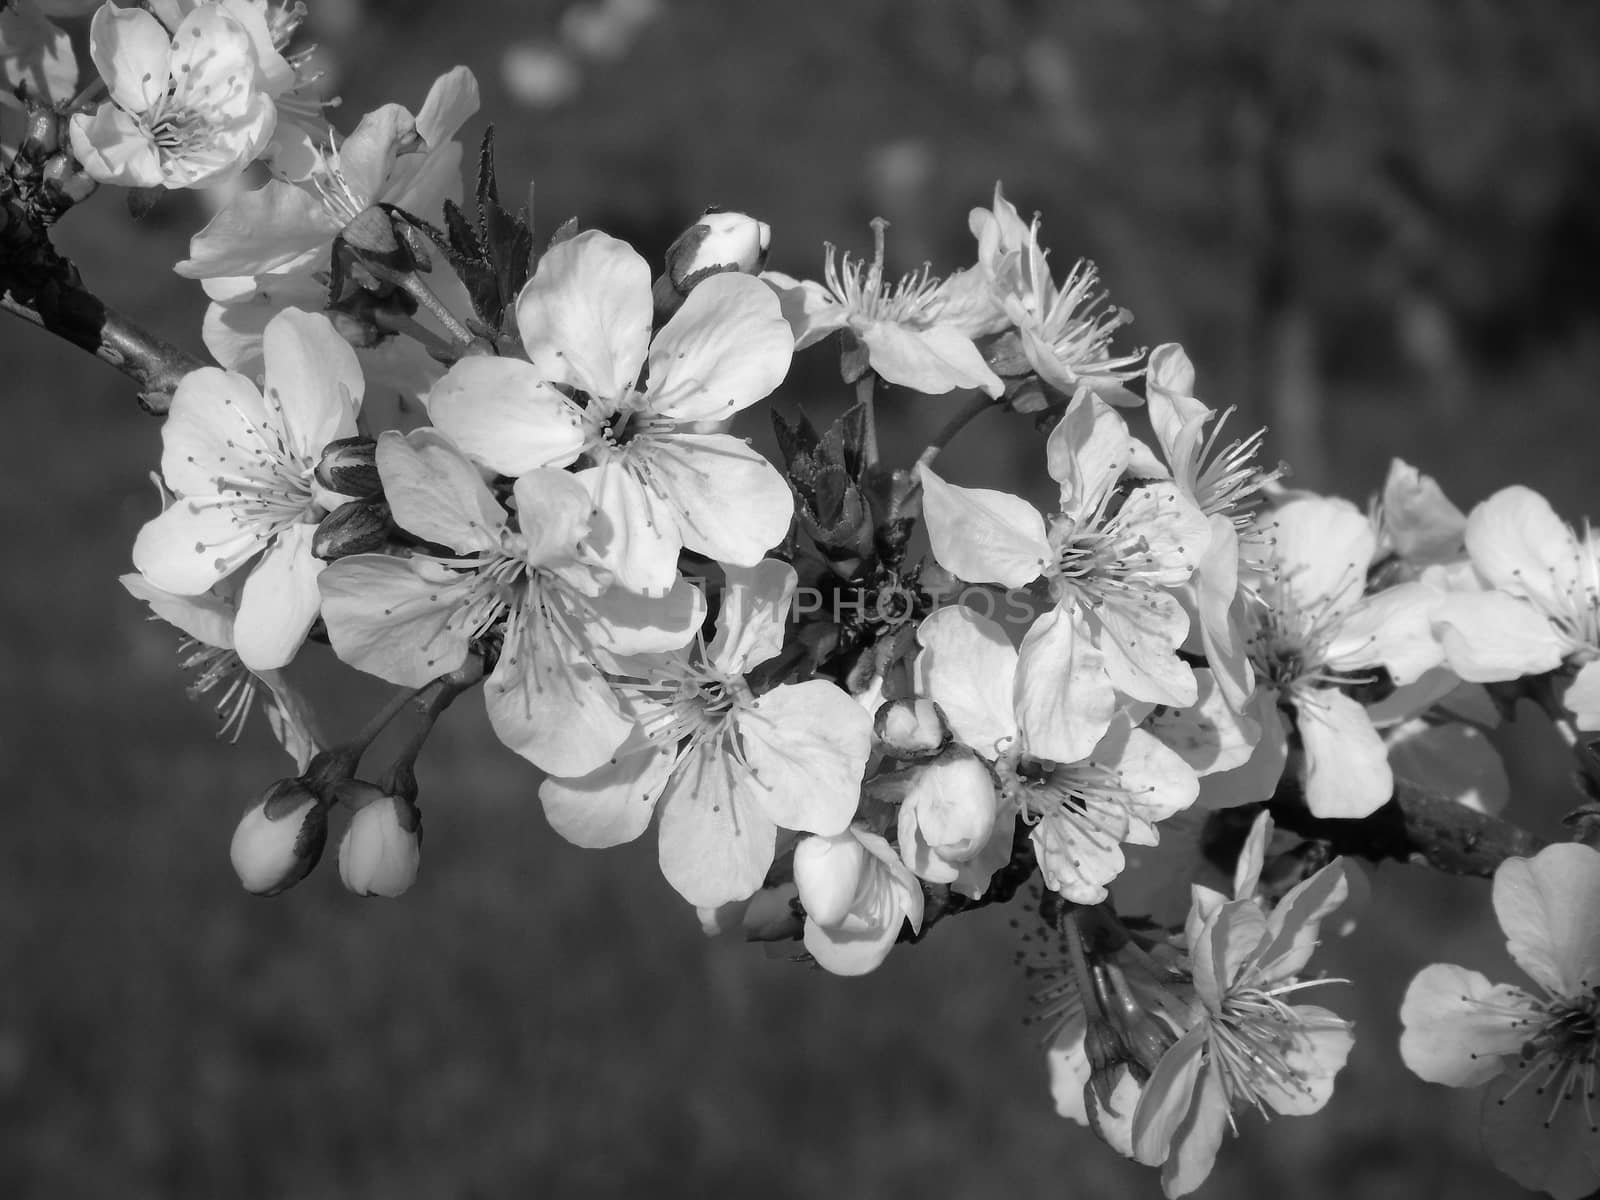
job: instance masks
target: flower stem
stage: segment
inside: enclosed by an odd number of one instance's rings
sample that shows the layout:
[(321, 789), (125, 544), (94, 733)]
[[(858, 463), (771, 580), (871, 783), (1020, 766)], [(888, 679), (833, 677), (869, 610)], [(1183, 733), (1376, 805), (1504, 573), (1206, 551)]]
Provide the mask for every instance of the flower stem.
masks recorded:
[(379, 783), (380, 788), (387, 794), (414, 800), (416, 795), (415, 763), (439, 717), (471, 683), (442, 678), (427, 686), (434, 691), (420, 706), (422, 719), (400, 750)]
[(865, 417), (865, 430), (863, 442), (863, 454), (864, 462), (867, 467), (877, 466), (879, 459), (879, 446), (874, 397), (876, 377), (874, 372), (869, 370), (857, 380), (856, 387), (857, 403), (863, 408)]

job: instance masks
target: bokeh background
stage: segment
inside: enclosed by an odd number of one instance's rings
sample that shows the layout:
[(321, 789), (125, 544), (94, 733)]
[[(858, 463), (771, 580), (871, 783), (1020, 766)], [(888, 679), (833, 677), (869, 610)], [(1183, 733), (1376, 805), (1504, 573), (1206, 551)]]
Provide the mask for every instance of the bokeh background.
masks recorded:
[[(136, 528), (154, 512), (159, 433), (118, 375), (17, 322), (0, 327), (6, 430), (0, 448), (7, 562), (0, 588), (0, 812), (0, 1196), (50, 1198), (650, 1196), (1156, 1196), (1157, 1181), (1054, 1116), (1006, 911), (953, 920), (863, 981), (838, 980), (739, 943), (709, 942), (655, 870), (651, 842), (597, 855), (566, 846), (544, 824), (531, 768), (495, 744), (475, 702), (449, 713), (422, 766), (428, 837), (423, 877), (403, 902), (356, 901), (328, 869), (270, 903), (239, 890), (225, 852), (238, 812), (286, 763), (258, 723), (237, 748), (210, 741), (207, 709), (185, 703), (171, 636), (117, 587)], [(534, 181), (541, 230), (570, 215), (631, 239), (652, 257), (709, 202), (754, 211), (775, 226), (774, 267), (814, 275), (824, 239), (865, 251), (871, 215), (887, 216), (895, 263), (949, 269), (971, 261), (964, 217), (1001, 180), (1022, 211), (1043, 210), (1059, 269), (1091, 255), (1143, 344), (1184, 340), (1210, 404), (1238, 404), (1238, 430), (1271, 425), (1268, 454), (1294, 463), (1294, 482), (1365, 499), (1397, 453), (1437, 476), (1464, 506), (1515, 480), (1539, 485), (1569, 517), (1600, 509), (1595, 473), (1600, 151), (1600, 7), (1571, 0), (818, 0), (799, 6), (717, 0), (309, 0), (344, 125), (387, 99), (417, 105), (432, 76), (461, 61), (479, 73), (508, 191)], [(1395, 1012), (1407, 978), (1426, 961), (1453, 958), (1510, 979), (1483, 886), (1390, 864), (1375, 874), (1372, 909), (1353, 941), (1328, 947), (1326, 968), (1356, 981), (1331, 1003), (1358, 1021), (1357, 1051), (1321, 1118), (1243, 1123), (1202, 1196), (1518, 1196), (1488, 1167), (1475, 1135), (1476, 1096), (1424, 1086), (1397, 1064)], [(104, 195), (60, 229), (95, 288), (196, 351), (202, 295), (169, 271), (205, 212), (181, 196), (136, 225)], [(1566, 802), (1556, 741), (1531, 721), (1505, 739), (1521, 818), (1550, 835)], [(970, 482), (1004, 482), (1040, 463), (1024, 431), (987, 416), (953, 469)], [(805, 361), (786, 400), (824, 414), (844, 402), (826, 349)], [(956, 401), (886, 405), (891, 446), (910, 451)], [(353, 730), (375, 693), (326, 679), (329, 725)]]

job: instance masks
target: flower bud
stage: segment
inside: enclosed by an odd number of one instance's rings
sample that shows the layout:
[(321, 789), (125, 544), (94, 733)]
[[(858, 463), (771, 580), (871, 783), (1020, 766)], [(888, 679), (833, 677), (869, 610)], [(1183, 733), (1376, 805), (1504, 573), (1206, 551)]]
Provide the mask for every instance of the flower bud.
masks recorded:
[(715, 274), (727, 272), (757, 273), (764, 266), (769, 248), (771, 230), (767, 224), (742, 213), (708, 210), (697, 222), (678, 237), (666, 251), (666, 278), (679, 297), (685, 296), (697, 283)]
[(384, 795), (372, 800), (359, 809), (351, 819), (339, 846), (339, 871), (345, 886), (357, 895), (399, 897), (414, 883), (420, 863), (421, 819), (417, 807), (397, 797)]
[(389, 506), (385, 501), (352, 500), (333, 510), (319, 524), (312, 539), (312, 553), (316, 558), (330, 562), (347, 556), (377, 551), (387, 542), (392, 526)]
[(937, 759), (912, 769), (914, 778), (900, 805), (898, 841), (902, 859), (915, 874), (932, 882), (952, 882), (958, 874), (957, 865), (972, 858), (985, 848), (994, 832), (998, 799), (988, 768), (968, 748), (953, 745)]
[(926, 698), (912, 697), (886, 703), (877, 710), (873, 732), (885, 751), (899, 758), (925, 759), (937, 755), (949, 741), (951, 734), (942, 712), (936, 703)]
[(355, 498), (372, 499), (383, 495), (383, 487), (375, 460), (376, 440), (367, 437), (354, 436), (334, 440), (325, 446), (314, 471), (316, 482), (330, 491)]
[(326, 808), (300, 779), (283, 779), (271, 787), (260, 802), (250, 808), (238, 824), (229, 849), (233, 867), (246, 890), (265, 897), (278, 894), (303, 879), (318, 862), (324, 849), (327, 829)]
[(836, 925), (848, 915), (867, 865), (865, 849), (849, 830), (833, 837), (807, 836), (795, 846), (793, 869), (794, 879), (802, 906), (813, 921), (822, 926)]

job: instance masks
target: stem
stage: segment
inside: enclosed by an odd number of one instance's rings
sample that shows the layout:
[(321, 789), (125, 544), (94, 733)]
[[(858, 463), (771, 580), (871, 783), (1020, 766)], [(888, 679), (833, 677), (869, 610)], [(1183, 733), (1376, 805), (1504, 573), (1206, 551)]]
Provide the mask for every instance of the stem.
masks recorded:
[(864, 411), (865, 429), (863, 444), (864, 465), (868, 467), (876, 466), (879, 461), (879, 446), (874, 397), (876, 374), (869, 369), (856, 383), (857, 401)]
[(346, 743), (344, 749), (353, 753), (357, 761), (383, 731), (406, 706), (414, 700), (419, 700), (425, 705), (430, 702), (420, 700), (425, 693), (440, 686), (440, 680), (435, 680), (418, 689), (403, 689), (391, 697), (354, 737)]
[(460, 694), (473, 685), (469, 683), (440, 679), (427, 687), (437, 689), (421, 706), (422, 719), (400, 750), (378, 786), (386, 793), (415, 800), (417, 788), (414, 770), (416, 760), (440, 716)]
[[(916, 460), (916, 465), (929, 465), (946, 446), (977, 416), (999, 403), (985, 393), (980, 392), (965, 406), (939, 429)], [(914, 483), (912, 491), (908, 495), (913, 494), (920, 484)]]
[(404, 290), (423, 308), (433, 315), (453, 338), (464, 347), (469, 347), (479, 340), (456, 316), (415, 270), (396, 270), (365, 258), (362, 266), (375, 276)]

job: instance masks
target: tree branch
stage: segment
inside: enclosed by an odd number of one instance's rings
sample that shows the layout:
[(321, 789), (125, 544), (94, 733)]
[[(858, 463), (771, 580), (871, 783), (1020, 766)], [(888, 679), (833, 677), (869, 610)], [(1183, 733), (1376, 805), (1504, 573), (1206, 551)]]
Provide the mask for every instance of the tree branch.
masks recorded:
[(175, 386), (188, 372), (205, 364), (200, 359), (148, 332), (98, 299), (84, 287), (76, 267), (52, 247), (46, 230), (17, 202), (10, 198), (0, 209), (0, 308), (58, 336), (87, 351), (129, 376), (139, 388), (138, 401), (145, 411), (158, 416), (168, 411)]

